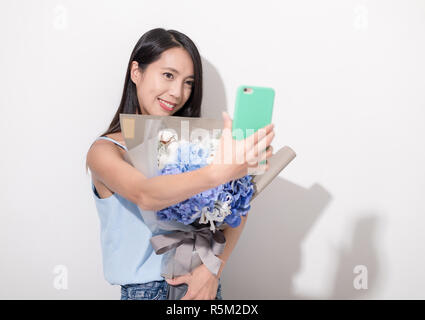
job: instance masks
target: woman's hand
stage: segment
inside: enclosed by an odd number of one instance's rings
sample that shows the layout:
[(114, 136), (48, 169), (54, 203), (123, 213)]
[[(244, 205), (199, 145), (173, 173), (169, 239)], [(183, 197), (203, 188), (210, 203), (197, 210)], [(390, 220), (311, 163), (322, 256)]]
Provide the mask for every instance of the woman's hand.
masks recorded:
[(235, 180), (257, 171), (267, 171), (269, 168), (269, 164), (261, 165), (259, 163), (271, 157), (273, 153), (273, 149), (270, 144), (274, 137), (274, 125), (270, 124), (256, 131), (245, 139), (239, 140), (234, 139), (232, 135), (232, 120), (226, 112), (223, 112), (224, 125), (217, 152), (211, 164), (214, 168), (219, 183), (222, 184), (231, 180)]
[(188, 284), (188, 289), (185, 295), (181, 300), (213, 300), (216, 298), (218, 286), (218, 278), (208, 270), (208, 268), (203, 264), (194, 269), (192, 273), (181, 276), (174, 279), (165, 279), (169, 285), (178, 285), (184, 283)]

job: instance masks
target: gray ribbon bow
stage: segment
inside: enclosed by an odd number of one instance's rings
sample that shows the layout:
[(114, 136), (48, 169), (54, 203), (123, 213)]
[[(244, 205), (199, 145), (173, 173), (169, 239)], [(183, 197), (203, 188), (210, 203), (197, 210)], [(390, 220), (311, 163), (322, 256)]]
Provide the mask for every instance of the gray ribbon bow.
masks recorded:
[(222, 262), (217, 256), (223, 252), (225, 245), (225, 238), (223, 232), (220, 230), (216, 230), (214, 234), (208, 227), (202, 228), (187, 232), (183, 231), (178, 231), (171, 233), (158, 235), (151, 237), (150, 241), (156, 254), (163, 254), (170, 250), (176, 248), (176, 252), (174, 258), (174, 274), (183, 275), (191, 272), (192, 251), (196, 250), (203, 264), (215, 275), (217, 275)]

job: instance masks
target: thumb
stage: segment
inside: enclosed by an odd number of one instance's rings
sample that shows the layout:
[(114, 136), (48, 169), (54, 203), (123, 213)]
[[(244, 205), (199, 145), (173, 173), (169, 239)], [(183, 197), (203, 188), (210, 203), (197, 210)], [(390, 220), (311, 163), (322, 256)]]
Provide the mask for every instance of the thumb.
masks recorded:
[(188, 283), (188, 280), (186, 276), (182, 276), (172, 279), (166, 279), (167, 283), (171, 285), (177, 285), (185, 283)]
[(227, 129), (231, 130), (232, 128), (232, 120), (229, 115), (226, 111), (223, 111), (222, 114), (223, 119), (224, 123), (223, 129)]

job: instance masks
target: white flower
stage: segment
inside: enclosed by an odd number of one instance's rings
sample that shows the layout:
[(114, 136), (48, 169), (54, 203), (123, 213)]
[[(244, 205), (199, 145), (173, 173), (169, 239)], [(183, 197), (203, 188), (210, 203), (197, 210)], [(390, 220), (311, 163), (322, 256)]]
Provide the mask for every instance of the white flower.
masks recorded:
[(173, 140), (176, 141), (177, 141), (177, 134), (169, 130), (165, 129), (160, 131), (159, 130), (158, 137), (160, 142), (164, 144), (166, 144)]
[(201, 217), (199, 221), (199, 223), (205, 224), (209, 222), (210, 224), (210, 230), (214, 232), (215, 232), (216, 228), (214, 222), (215, 221), (219, 222), (223, 222), (226, 216), (230, 215), (231, 213), (231, 206), (230, 206), (232, 199), (228, 197), (224, 202), (220, 201), (216, 201), (212, 212), (209, 211), (208, 208), (202, 208), (201, 213)]
[(176, 151), (179, 144), (177, 140), (177, 135), (171, 131), (165, 129), (158, 132), (158, 138), (159, 141), (158, 146), (158, 168), (161, 170), (165, 165), (176, 162), (176, 155), (177, 157)]

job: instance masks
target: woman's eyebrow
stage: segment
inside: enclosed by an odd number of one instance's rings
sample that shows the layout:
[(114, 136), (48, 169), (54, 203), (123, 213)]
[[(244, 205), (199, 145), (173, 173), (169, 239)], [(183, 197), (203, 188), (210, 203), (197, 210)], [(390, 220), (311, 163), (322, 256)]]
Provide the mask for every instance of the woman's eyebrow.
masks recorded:
[[(175, 69), (170, 67), (166, 67), (161, 69), (167, 69), (172, 71), (178, 74), (180, 73)], [(186, 78), (193, 78), (194, 80), (194, 76), (192, 75), (191, 75)]]

